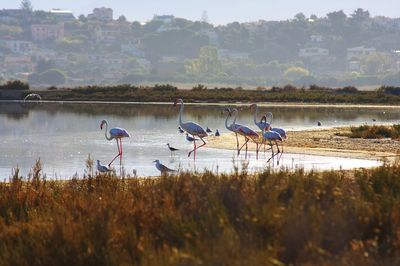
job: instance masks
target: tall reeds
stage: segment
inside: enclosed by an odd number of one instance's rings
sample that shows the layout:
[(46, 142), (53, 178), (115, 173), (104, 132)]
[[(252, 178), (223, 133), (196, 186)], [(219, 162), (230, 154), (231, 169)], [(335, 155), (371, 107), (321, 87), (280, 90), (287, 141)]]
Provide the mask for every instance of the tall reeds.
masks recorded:
[(400, 263), (400, 163), (386, 164), (379, 168), (349, 172), (342, 171), (308, 172), (302, 170), (277, 172), (267, 169), (263, 173), (253, 174), (238, 170), (231, 175), (217, 175), (210, 172), (202, 173), (182, 173), (177, 176), (166, 176), (146, 179), (125, 177), (121, 178), (114, 175), (93, 175), (89, 172), (84, 178), (65, 181), (46, 180), (41, 174), (39, 162), (33, 169), (29, 178), (21, 178), (18, 171), (6, 182), (0, 184), (0, 265), (226, 265), (267, 265), (300, 264), (317, 265), (394, 265)]

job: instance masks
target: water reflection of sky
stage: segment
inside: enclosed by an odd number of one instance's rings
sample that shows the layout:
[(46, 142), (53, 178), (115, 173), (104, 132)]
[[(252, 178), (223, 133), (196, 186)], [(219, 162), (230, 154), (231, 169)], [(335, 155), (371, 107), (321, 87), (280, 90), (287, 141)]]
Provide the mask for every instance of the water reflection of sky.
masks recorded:
[[(108, 119), (111, 127), (118, 126), (125, 128), (131, 133), (132, 138), (124, 140), (124, 166), (128, 172), (136, 168), (139, 175), (158, 175), (152, 161), (158, 159), (172, 168), (191, 169), (201, 170), (205, 168), (226, 172), (232, 170), (233, 157), (240, 165), (244, 157), (236, 158), (232, 151), (208, 149), (199, 150), (196, 164), (185, 156), (192, 146), (185, 139), (184, 135), (177, 133), (177, 125), (178, 109), (171, 105), (93, 104), (88, 105), (78, 104), (46, 104), (25, 106), (18, 103), (0, 103), (0, 174), (2, 178), (9, 176), (12, 167), (18, 166), (23, 174), (27, 173), (37, 158), (41, 158), (46, 173), (51, 177), (56, 175), (60, 177), (70, 176), (75, 173), (82, 174), (88, 154), (106, 164), (117, 152), (115, 141), (106, 141), (98, 126), (102, 118)], [(394, 123), (400, 119), (399, 109), (387, 108), (348, 108), (270, 107), (260, 108), (259, 114), (271, 111), (275, 114), (274, 124), (292, 130), (317, 127), (317, 121), (321, 121), (324, 127), (370, 123), (375, 119), (377, 123)], [(377, 163), (366, 161), (314, 156), (284, 154), (280, 166), (288, 167), (303, 166), (307, 169), (331, 169), (371, 166)], [(225, 132), (224, 125), (225, 117), (221, 112), (222, 106), (186, 106), (185, 111), (185, 120), (193, 120), (205, 126)], [(263, 170), (267, 165), (265, 158), (255, 161), (254, 154), (249, 154), (249, 170)], [(252, 112), (247, 108), (241, 107), (238, 121), (252, 126)], [(165, 143), (181, 149), (176, 156), (171, 157)]]

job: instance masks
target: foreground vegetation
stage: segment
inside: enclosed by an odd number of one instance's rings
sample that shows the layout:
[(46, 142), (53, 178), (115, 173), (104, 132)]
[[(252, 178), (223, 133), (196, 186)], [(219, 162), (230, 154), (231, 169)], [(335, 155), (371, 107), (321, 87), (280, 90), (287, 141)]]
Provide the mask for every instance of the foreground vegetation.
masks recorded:
[(301, 169), (294, 172), (281, 171), (276, 173), (270, 170), (254, 175), (248, 174), (245, 170), (226, 175), (182, 173), (178, 176), (163, 177), (154, 179), (131, 179), (87, 174), (83, 180), (74, 179), (64, 182), (47, 180), (41, 176), (40, 164), (36, 164), (27, 180), (20, 177), (17, 170), (9, 182), (0, 184), (0, 265), (129, 265), (133, 264), (154, 265), (281, 265), (285, 264), (332, 265), (394, 265), (400, 263), (400, 163), (374, 169), (351, 172), (305, 172)]
[(289, 85), (284, 87), (273, 87), (270, 89), (259, 87), (253, 90), (245, 90), (240, 87), (234, 88), (208, 88), (203, 85), (199, 85), (190, 90), (180, 90), (174, 86), (166, 84), (149, 87), (126, 85), (99, 87), (92, 86), (73, 89), (51, 88), (47, 91), (39, 91), (44, 100), (66, 100), (109, 101), (128, 101), (151, 102), (165, 102), (172, 101), (179, 97), (184, 99), (189, 102), (292, 102), (315, 103), (342, 103), (365, 104), (400, 104), (400, 87), (382, 87), (374, 91), (360, 91), (353, 87), (345, 87), (340, 89), (336, 89), (314, 86), (298, 88)]
[(350, 128), (351, 132), (348, 136), (352, 138), (376, 139), (388, 138), (395, 139), (400, 139), (400, 125), (393, 125), (389, 126), (375, 125), (371, 126), (367, 125), (361, 125), (363, 126), (353, 127)]

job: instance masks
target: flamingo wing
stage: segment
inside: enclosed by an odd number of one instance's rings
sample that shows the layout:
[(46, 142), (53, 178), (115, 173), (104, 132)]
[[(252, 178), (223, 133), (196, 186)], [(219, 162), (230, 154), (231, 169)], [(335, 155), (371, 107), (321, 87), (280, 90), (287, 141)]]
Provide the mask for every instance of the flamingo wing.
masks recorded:
[(280, 128), (273, 128), (270, 130), (278, 133), (279, 133), (279, 134), (283, 139), (287, 139), (286, 131), (284, 129)]
[(275, 131), (266, 131), (263, 135), (264, 138), (270, 140), (282, 140), (282, 139), (279, 133)]
[(192, 135), (198, 136), (200, 137), (204, 137), (208, 136), (207, 132), (199, 125), (193, 122), (187, 122), (182, 125), (182, 128), (187, 132)]
[(242, 126), (240, 127), (239, 128), (239, 133), (240, 133), (246, 136), (251, 137), (259, 137), (258, 133), (257, 133), (253, 130), (246, 126)]
[(117, 138), (130, 137), (129, 133), (125, 130), (126, 129), (116, 127), (111, 129), (110, 128), (110, 133), (112, 137)]

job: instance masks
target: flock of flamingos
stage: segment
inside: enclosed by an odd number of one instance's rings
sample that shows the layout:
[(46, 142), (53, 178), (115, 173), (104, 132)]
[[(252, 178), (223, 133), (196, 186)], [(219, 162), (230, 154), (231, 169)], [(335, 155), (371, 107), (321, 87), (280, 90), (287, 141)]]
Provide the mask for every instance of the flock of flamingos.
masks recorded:
[[(270, 111), (263, 116), (260, 121), (257, 121), (258, 107), (256, 104), (252, 104), (249, 108), (255, 108), (254, 119), (254, 123), (261, 131), (261, 135), (249, 127), (241, 124), (236, 123), (238, 112), (237, 108), (225, 108), (224, 110), (227, 114), (225, 122), (225, 127), (236, 135), (237, 153), (239, 155), (241, 150), (245, 147), (247, 154), (248, 142), (251, 141), (256, 144), (256, 152), (257, 160), (260, 148), (264, 145), (264, 153), (265, 151), (265, 145), (268, 144), (271, 151), (271, 157), (267, 160), (269, 161), (279, 154), (282, 156), (283, 150), (283, 142), (287, 137), (285, 129), (272, 127), (273, 115)], [(184, 103), (182, 99), (178, 99), (174, 101), (174, 106), (180, 105), (179, 120), (179, 128), (182, 133), (185, 132), (191, 136), (187, 136), (187, 139), (193, 142), (194, 146), (192, 150), (188, 154), (189, 158), (193, 152), (193, 157), (195, 161), (197, 150), (206, 145), (204, 138), (208, 136), (207, 130), (198, 124), (190, 121), (183, 121)], [(97, 162), (97, 167), (98, 171), (103, 173), (111, 170), (110, 166), (119, 156), (120, 160), (120, 164), (121, 166), (123, 153), (122, 144), (122, 138), (129, 138), (130, 136), (126, 129), (117, 127), (111, 128), (108, 132), (108, 123), (106, 120), (102, 120), (100, 126), (101, 131), (105, 127), (105, 137), (108, 141), (115, 139), (117, 144), (118, 154), (112, 159), (108, 165), (102, 165), (98, 159)], [(161, 173), (172, 172), (173, 170), (160, 163), (159, 159), (154, 161), (156, 167)], [(243, 136), (244, 138), (244, 143), (240, 147), (238, 135)], [(168, 145), (171, 152), (178, 150)], [(277, 152), (275, 154), (273, 149), (274, 143), (277, 148)], [(195, 145), (198, 140), (202, 142), (199, 146)], [(278, 142), (282, 143), (281, 150), (278, 145)], [(233, 116), (233, 120), (229, 125), (229, 121)]]

